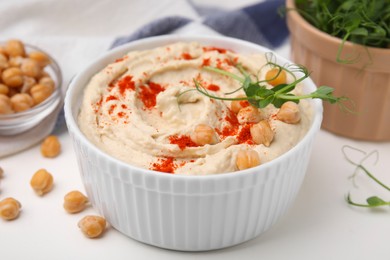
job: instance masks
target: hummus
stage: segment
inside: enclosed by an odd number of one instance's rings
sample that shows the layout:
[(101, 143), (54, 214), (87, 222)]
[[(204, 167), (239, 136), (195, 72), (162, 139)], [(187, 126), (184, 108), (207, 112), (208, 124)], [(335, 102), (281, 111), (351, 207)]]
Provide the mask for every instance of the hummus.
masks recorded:
[[(239, 122), (235, 113), (230, 109), (231, 101), (221, 100), (208, 97), (195, 89), (194, 79), (198, 81), (210, 95), (224, 97), (236, 97), (245, 93), (233, 92), (242, 86), (236, 79), (206, 70), (204, 66), (216, 67), (242, 76), (234, 64), (241, 64), (247, 72), (256, 76), (260, 79), (264, 78), (265, 72), (263, 66), (266, 62), (264, 54), (243, 55), (227, 50), (195, 43), (184, 43), (180, 42), (150, 50), (131, 52), (110, 64), (92, 78), (86, 87), (78, 122), (81, 130), (92, 143), (110, 155), (132, 165), (156, 171), (188, 175), (204, 175), (237, 171), (236, 159), (238, 151), (248, 149), (257, 151), (262, 165), (289, 150), (304, 136), (311, 124), (312, 112), (309, 102), (302, 100), (299, 104), (302, 119), (296, 124), (288, 124), (277, 119), (276, 115), (279, 110), (272, 105), (260, 110), (263, 119), (267, 120), (274, 134), (272, 142), (268, 147), (262, 144), (255, 144), (248, 129), (252, 123)], [(192, 141), (191, 137), (198, 125), (210, 126), (215, 132), (215, 141), (209, 144), (198, 145)]]

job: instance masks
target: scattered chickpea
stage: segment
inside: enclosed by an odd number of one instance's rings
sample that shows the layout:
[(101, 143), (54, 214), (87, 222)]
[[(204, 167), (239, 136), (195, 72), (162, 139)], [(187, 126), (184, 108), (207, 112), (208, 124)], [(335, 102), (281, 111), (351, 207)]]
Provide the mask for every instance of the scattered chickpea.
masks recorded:
[(31, 86), (30, 92), (31, 96), (33, 99), (35, 104), (39, 104), (48, 98), (53, 92), (52, 86), (37, 84), (32, 87)]
[[(232, 111), (236, 114), (243, 108), (248, 106), (250, 105), (248, 101), (246, 100), (233, 100), (231, 103), (230, 107)], [(238, 98), (245, 97), (243, 96), (238, 96)]]
[(63, 206), (65, 210), (69, 213), (76, 213), (81, 211), (84, 210), (88, 202), (88, 198), (83, 194), (79, 191), (71, 191), (64, 196), (64, 202)]
[(53, 185), (53, 178), (51, 174), (44, 169), (39, 169), (33, 176), (30, 182), (30, 184), (34, 191), (40, 196), (41, 196), (47, 193), (52, 189)]
[(12, 220), (18, 217), (21, 207), (21, 203), (15, 199), (11, 197), (7, 198), (6, 198), (1, 201), (0, 202), (0, 217), (4, 219), (5, 220)]
[(277, 114), (277, 119), (283, 122), (290, 124), (295, 124), (299, 122), (301, 118), (300, 111), (298, 104), (295, 103), (291, 101), (287, 101), (289, 102), (284, 103), (281, 107)]
[(49, 158), (53, 158), (57, 156), (58, 156), (61, 151), (61, 145), (56, 135), (51, 135), (47, 137), (46, 137), (42, 143), (40, 149), (42, 156)]
[(13, 113), (12, 107), (11, 106), (11, 102), (9, 97), (3, 94), (0, 94), (0, 114), (9, 114)]
[(13, 110), (17, 112), (19, 112), (27, 110), (34, 106), (34, 102), (31, 96), (26, 93), (19, 93), (14, 95), (10, 98), (11, 105)]
[(23, 74), (20, 68), (15, 67), (11, 67), (3, 71), (2, 75), (2, 79), (5, 84), (10, 87), (19, 87), (23, 85)]
[(215, 131), (213, 128), (208, 125), (204, 124), (200, 124), (196, 126), (194, 131), (191, 136), (192, 141), (201, 146), (208, 144), (214, 144), (218, 142), (218, 140), (216, 136)]
[(95, 238), (100, 236), (104, 231), (106, 227), (106, 221), (103, 217), (91, 215), (88, 215), (81, 219), (78, 223), (78, 225), (81, 230), (84, 234), (86, 236), (89, 238)]
[(262, 114), (260, 110), (259, 109), (252, 106), (248, 106), (239, 110), (238, 115), (237, 113), (237, 118), (240, 124), (249, 123), (255, 123), (259, 122), (262, 118)]
[(274, 68), (266, 72), (265, 78), (270, 85), (275, 86), (279, 85), (280, 84), (285, 84), (287, 81), (287, 75), (285, 71), (280, 69), (281, 68)]
[(11, 57), (20, 56), (24, 57), (25, 55), (25, 50), (24, 45), (20, 40), (12, 39), (14, 40), (9, 40), (6, 42), (5, 49), (9, 56)]
[(267, 120), (263, 120), (258, 123), (251, 126), (250, 131), (253, 141), (257, 144), (262, 144), (268, 147), (269, 147), (274, 137), (274, 133), (268, 121)]
[(239, 151), (238, 151), (236, 159), (236, 165), (239, 170), (242, 170), (254, 167), (260, 165), (260, 158), (257, 152), (253, 150), (241, 150)]

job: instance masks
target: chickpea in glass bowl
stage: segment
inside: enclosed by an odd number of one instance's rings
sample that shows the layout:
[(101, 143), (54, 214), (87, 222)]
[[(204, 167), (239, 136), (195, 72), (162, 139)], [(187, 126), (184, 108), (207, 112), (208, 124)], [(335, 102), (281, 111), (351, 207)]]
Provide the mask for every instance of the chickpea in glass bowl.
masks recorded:
[(61, 71), (56, 61), (46, 52), (34, 46), (24, 43), (19, 40), (12, 39), (0, 44), (0, 135), (6, 136), (19, 134), (27, 131), (37, 125), (45, 118), (50, 115), (61, 105), (63, 97), (61, 92), (62, 76)]

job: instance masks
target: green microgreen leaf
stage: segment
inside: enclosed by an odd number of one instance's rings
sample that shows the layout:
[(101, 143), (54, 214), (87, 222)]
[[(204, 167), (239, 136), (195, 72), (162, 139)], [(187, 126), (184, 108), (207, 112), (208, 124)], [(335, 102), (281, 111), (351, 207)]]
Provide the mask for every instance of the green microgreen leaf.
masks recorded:
[[(373, 175), (363, 164), (367, 159), (376, 154), (376, 162), (378, 159), (378, 153), (379, 152), (375, 151), (368, 153), (350, 146), (344, 145), (342, 151), (347, 161), (356, 167), (355, 172), (352, 177), (356, 176), (358, 171), (362, 171), (372, 180), (386, 190), (390, 191), (390, 187), (386, 185)], [(347, 203), (354, 206), (363, 207), (373, 208), (385, 206), (390, 206), (390, 201), (386, 201), (381, 198), (377, 196), (371, 196), (366, 199), (367, 204), (359, 203), (356, 202), (351, 199), (351, 195), (348, 192), (346, 198)], [(349, 157), (347, 151), (350, 150), (356, 151), (361, 153), (365, 156), (361, 160), (357, 162), (353, 160)]]
[[(302, 99), (312, 99), (314, 98), (321, 99), (332, 104), (337, 104), (344, 110), (352, 112), (354, 110), (347, 107), (347, 106), (343, 103), (349, 99), (345, 97), (337, 97), (333, 95), (334, 89), (327, 86), (321, 86), (313, 92), (308, 94), (298, 95), (293, 94), (292, 91), (296, 88), (297, 84), (308, 78), (310, 74), (307, 68), (301, 65), (293, 64), (288, 64), (284, 67), (276, 63), (276, 57), (271, 53), (266, 53), (265, 55), (267, 62), (261, 69), (268, 68), (278, 68), (278, 72), (275, 77), (270, 79), (258, 80), (256, 77), (247, 72), (241, 64), (237, 64), (236, 67), (241, 75), (238, 75), (234, 73), (214, 67), (207, 66), (203, 68), (207, 71), (229, 77), (238, 81), (241, 85), (240, 87), (233, 91), (226, 93), (224, 97), (216, 96), (208, 92), (198, 81), (194, 79), (195, 87), (199, 92), (211, 98), (222, 100), (227, 100), (231, 101), (236, 100), (247, 100), (252, 105), (258, 108), (264, 108), (271, 104), (278, 108), (280, 108), (285, 102), (290, 101), (297, 103)], [(268, 82), (276, 78), (283, 71), (290, 75), (293, 80), (291, 83), (283, 83), (270, 88)], [(242, 89), (247, 97), (242, 98), (227, 97), (230, 95), (235, 93)], [(256, 78), (255, 82), (253, 78)]]
[(390, 202), (387, 202), (380, 198), (376, 196), (372, 196), (366, 199), (366, 200), (369, 206), (374, 207), (390, 205)]

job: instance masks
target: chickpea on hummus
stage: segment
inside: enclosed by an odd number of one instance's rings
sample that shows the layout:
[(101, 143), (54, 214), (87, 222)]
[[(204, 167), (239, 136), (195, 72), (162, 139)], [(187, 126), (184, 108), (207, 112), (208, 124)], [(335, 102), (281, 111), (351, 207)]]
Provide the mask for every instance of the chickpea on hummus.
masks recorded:
[[(251, 106), (248, 101), (242, 100), (228, 101), (211, 98), (196, 90), (194, 79), (214, 96), (227, 97), (239, 97), (245, 95), (242, 90), (229, 95), (225, 93), (233, 92), (241, 87), (240, 83), (230, 77), (202, 69), (207, 65), (241, 75), (235, 64), (241, 64), (247, 72), (259, 78), (265, 78), (268, 68), (263, 67), (266, 62), (264, 54), (239, 54), (225, 49), (193, 43), (180, 42), (150, 50), (134, 51), (108, 65), (91, 79), (85, 90), (83, 102), (78, 121), (80, 128), (89, 140), (102, 150), (116, 158), (135, 166), (162, 172), (189, 175), (204, 175), (231, 172), (256, 166), (268, 162), (289, 150), (304, 136), (311, 124), (312, 114), (310, 103), (304, 99), (298, 104), (288, 101), (280, 109), (270, 105), (262, 109)], [(284, 76), (288, 82), (290, 75)], [(293, 91), (299, 91), (299, 87)]]

